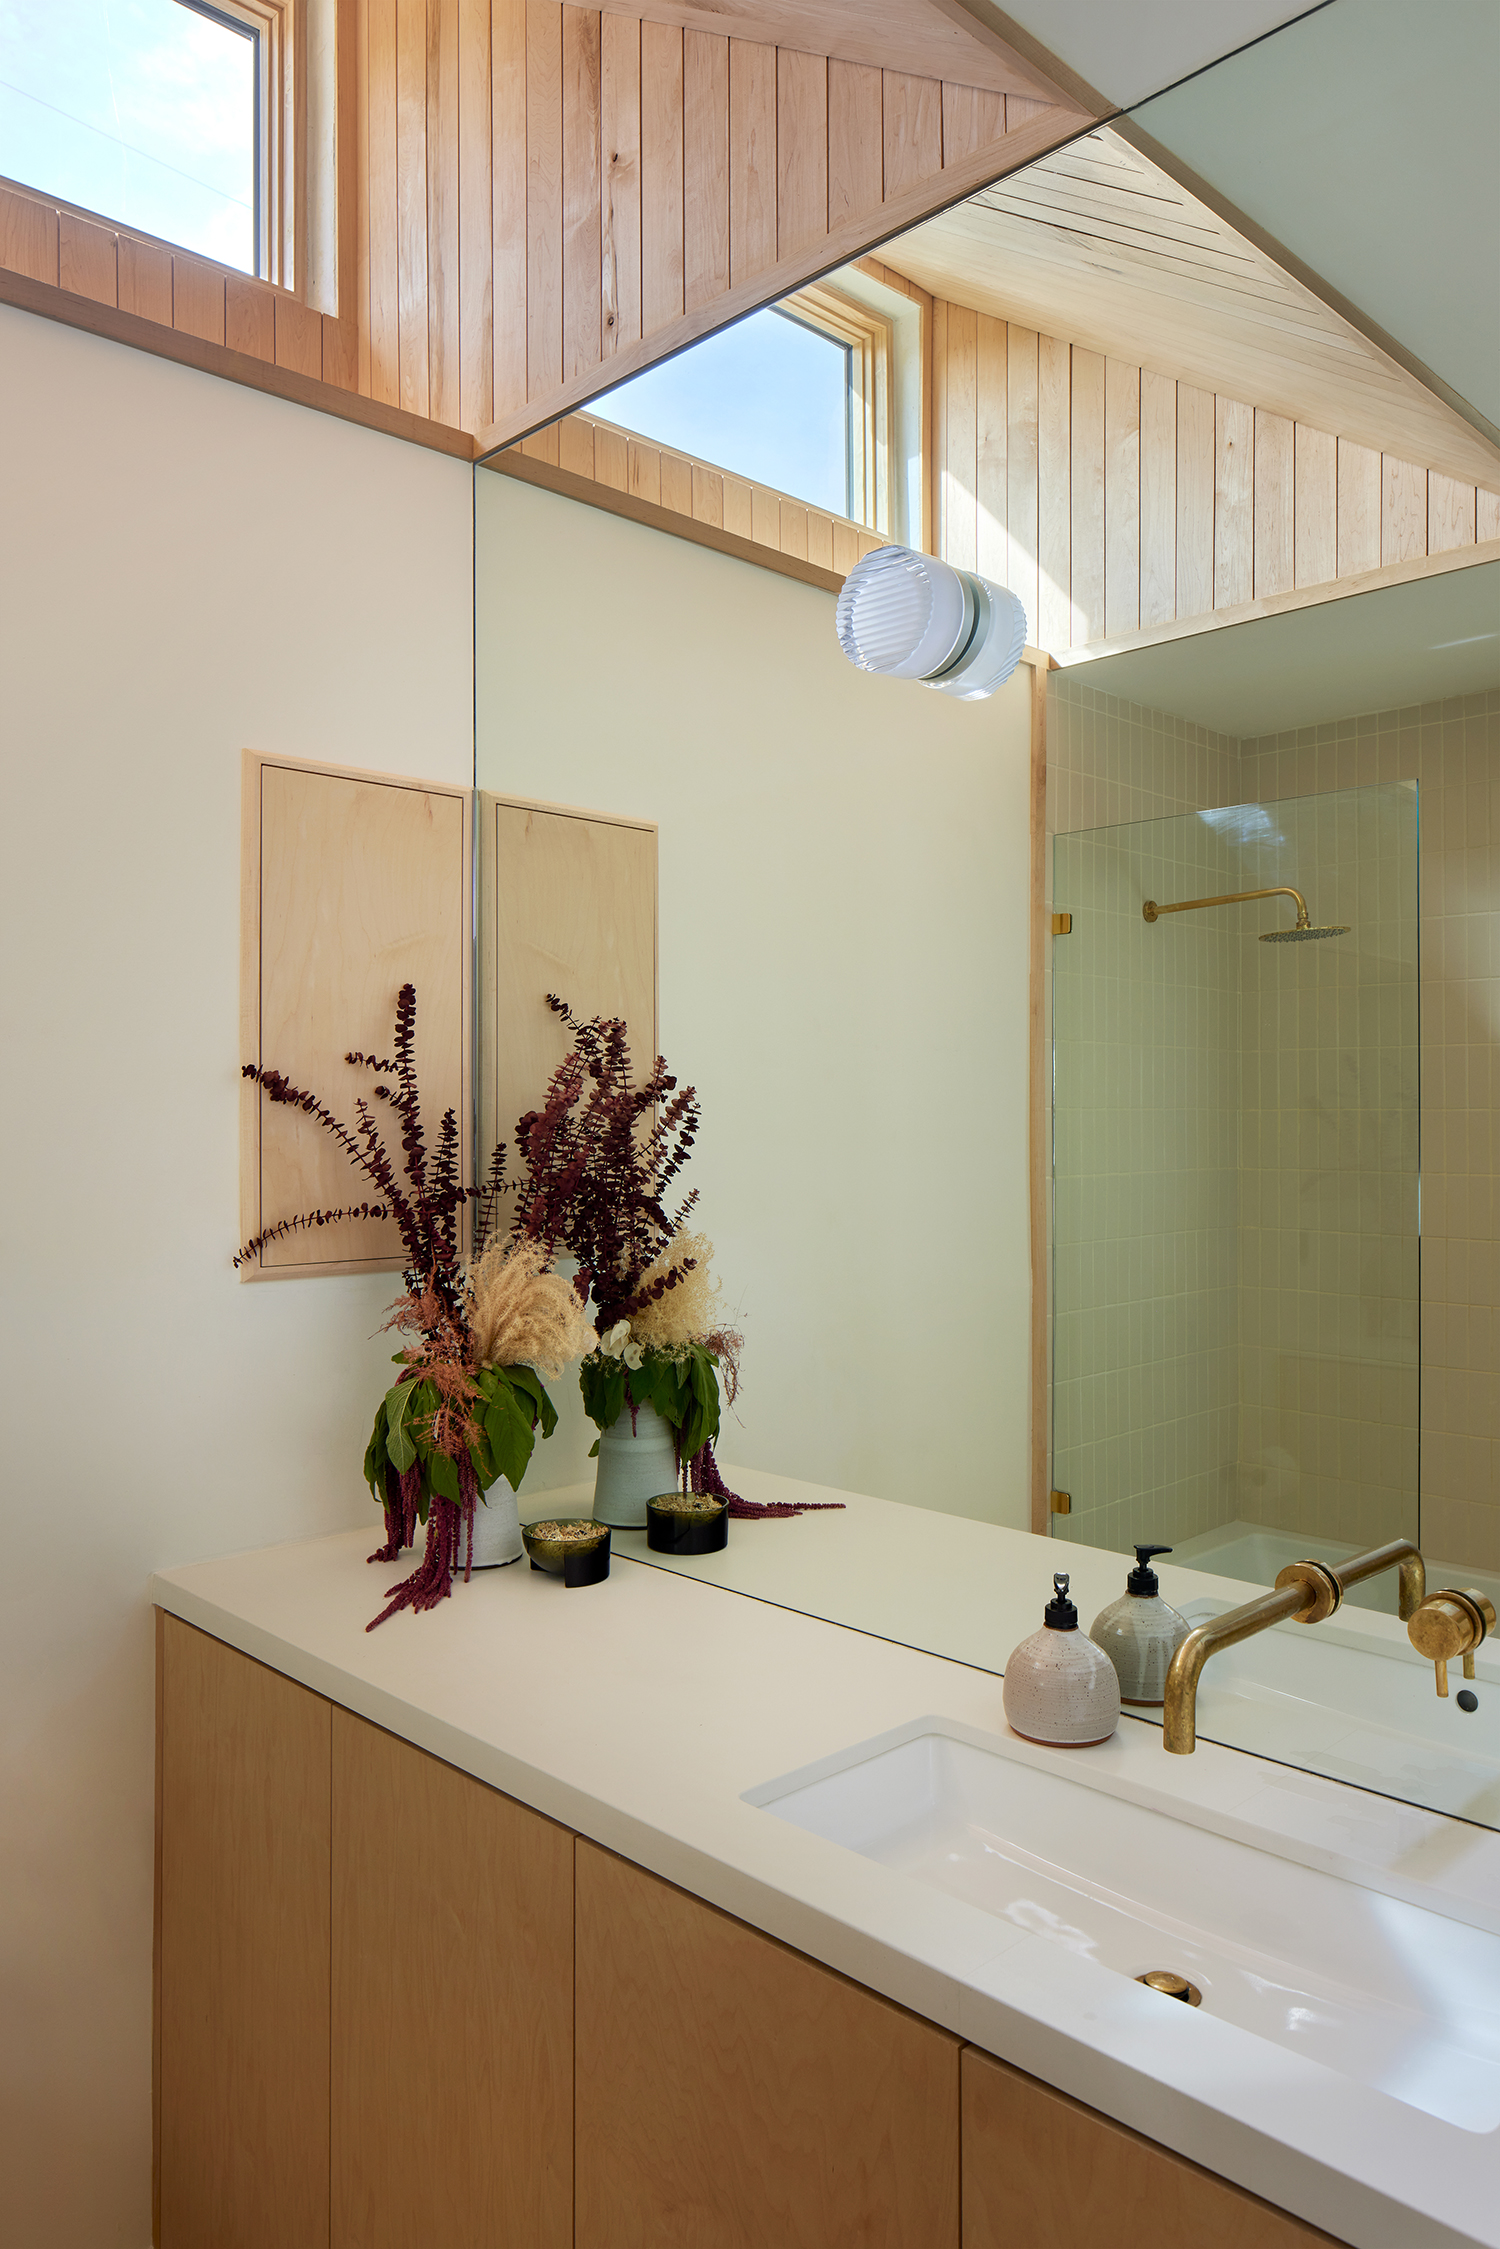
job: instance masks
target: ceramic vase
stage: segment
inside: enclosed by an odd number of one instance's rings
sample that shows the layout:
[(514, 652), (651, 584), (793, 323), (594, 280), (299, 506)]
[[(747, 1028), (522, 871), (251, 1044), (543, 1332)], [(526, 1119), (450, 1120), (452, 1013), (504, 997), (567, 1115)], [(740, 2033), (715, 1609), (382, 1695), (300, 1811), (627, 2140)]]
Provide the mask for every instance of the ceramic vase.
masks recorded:
[(628, 1408), (600, 1435), (593, 1518), (617, 1528), (646, 1528), (646, 1501), (676, 1488), (678, 1473), (674, 1430), (651, 1405), (638, 1407), (633, 1424)]
[[(474, 1571), (504, 1566), (521, 1559), (523, 1550), (516, 1495), (504, 1477), (499, 1477), (481, 1497), (474, 1511), (472, 1567)], [(468, 1560), (468, 1536), (466, 1530), (460, 1533), (459, 1557), (461, 1568)]]

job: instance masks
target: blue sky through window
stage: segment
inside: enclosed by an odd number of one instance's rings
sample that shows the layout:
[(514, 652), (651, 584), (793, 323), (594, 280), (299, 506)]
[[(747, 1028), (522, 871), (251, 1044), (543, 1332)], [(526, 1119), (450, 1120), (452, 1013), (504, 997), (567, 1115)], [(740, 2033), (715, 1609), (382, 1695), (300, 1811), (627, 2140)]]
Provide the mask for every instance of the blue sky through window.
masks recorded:
[(0, 174), (250, 273), (255, 267), (255, 41), (172, 0), (0, 0)]
[(847, 466), (848, 356), (844, 347), (773, 309), (751, 316), (598, 398), (591, 409), (608, 421), (839, 515), (848, 513)]

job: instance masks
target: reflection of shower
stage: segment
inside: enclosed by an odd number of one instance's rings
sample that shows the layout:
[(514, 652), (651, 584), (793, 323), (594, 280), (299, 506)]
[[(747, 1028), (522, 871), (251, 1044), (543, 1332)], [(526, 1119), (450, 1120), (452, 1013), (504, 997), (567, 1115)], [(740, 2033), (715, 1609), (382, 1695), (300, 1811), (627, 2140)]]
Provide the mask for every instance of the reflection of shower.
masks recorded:
[(1293, 928), (1272, 930), (1260, 933), (1261, 941), (1287, 942), (1328, 938), (1347, 933), (1351, 925), (1310, 925), (1307, 906), (1300, 892), (1290, 886), (1273, 887), (1161, 905), (1150, 899), (1142, 908), (1144, 920), (1151, 924), (1167, 914), (1282, 895), (1293, 897), (1297, 906), (1297, 918)]

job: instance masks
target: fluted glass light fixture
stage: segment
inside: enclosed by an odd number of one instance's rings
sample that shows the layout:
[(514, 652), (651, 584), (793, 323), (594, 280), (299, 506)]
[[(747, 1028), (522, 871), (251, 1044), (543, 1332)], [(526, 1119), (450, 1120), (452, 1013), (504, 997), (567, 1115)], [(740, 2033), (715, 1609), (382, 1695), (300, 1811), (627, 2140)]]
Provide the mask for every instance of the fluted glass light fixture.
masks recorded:
[(911, 679), (967, 701), (993, 694), (1015, 670), (1026, 644), (1027, 622), (1023, 605), (1013, 594), (976, 575), (901, 545), (889, 544), (864, 556), (846, 578), (837, 603), (836, 626), (843, 652), (857, 667), (889, 677)]

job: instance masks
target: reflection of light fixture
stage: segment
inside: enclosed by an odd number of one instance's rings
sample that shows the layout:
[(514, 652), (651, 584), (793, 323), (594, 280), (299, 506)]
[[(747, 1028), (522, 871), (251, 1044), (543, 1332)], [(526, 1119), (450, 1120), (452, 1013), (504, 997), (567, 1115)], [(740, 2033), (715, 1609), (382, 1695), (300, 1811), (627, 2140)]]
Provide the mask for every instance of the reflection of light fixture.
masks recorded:
[(1026, 643), (1027, 619), (1017, 597), (984, 579), (903, 546), (891, 544), (875, 550), (858, 562), (846, 578), (837, 604), (836, 625), (843, 652), (858, 668), (892, 677), (914, 679), (962, 699), (980, 699), (994, 693), (1015, 670)]

